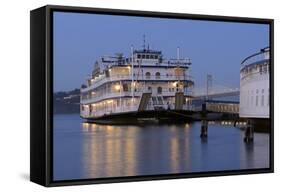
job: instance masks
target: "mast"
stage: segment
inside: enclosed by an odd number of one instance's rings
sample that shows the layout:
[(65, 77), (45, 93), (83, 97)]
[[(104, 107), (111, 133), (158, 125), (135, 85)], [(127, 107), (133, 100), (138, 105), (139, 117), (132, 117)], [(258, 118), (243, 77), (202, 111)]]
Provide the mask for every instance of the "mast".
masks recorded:
[(178, 62), (180, 58), (180, 49), (181, 48), (177, 47), (177, 58)]
[(209, 98), (210, 90), (212, 86), (213, 78), (211, 74), (207, 74), (206, 85), (206, 98), (207, 100), (211, 99)]
[(143, 49), (145, 50), (146, 43), (145, 38), (145, 33), (143, 36)]

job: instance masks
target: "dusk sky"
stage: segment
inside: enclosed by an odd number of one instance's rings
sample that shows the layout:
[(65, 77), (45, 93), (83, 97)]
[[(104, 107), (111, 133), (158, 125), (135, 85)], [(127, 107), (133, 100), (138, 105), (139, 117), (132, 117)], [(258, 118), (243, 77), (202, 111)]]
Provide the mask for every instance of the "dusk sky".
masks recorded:
[(246, 57), (269, 45), (269, 25), (261, 24), (238, 23), (171, 19), (118, 16), (72, 13), (54, 12), (54, 91), (69, 91), (75, 88), (80, 88), (81, 84), (85, 83), (86, 78), (92, 71), (94, 62), (102, 55), (113, 55), (116, 53), (124, 53), (127, 57), (130, 53), (130, 46), (133, 45), (135, 49), (142, 48), (143, 40), (143, 35), (145, 34), (147, 44), (153, 49), (161, 50), (165, 58), (176, 58), (176, 49), (180, 46), (180, 53), (181, 57), (188, 57), (192, 60), (191, 74), (194, 78), (196, 87), (204, 87), (206, 80), (206, 74), (213, 74), (214, 84), (218, 84), (231, 87), (239, 87), (239, 71), (241, 61)]

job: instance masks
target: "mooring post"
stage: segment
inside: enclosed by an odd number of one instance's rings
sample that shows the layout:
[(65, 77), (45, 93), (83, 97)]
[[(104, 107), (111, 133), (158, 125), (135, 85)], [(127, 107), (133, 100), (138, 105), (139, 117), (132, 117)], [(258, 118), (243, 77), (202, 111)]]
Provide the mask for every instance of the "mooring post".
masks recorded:
[(202, 104), (202, 112), (201, 117), (202, 115), (201, 128), (201, 132), (200, 137), (202, 138), (206, 138), (208, 135), (208, 122), (206, 116), (207, 118), (207, 114), (206, 103)]
[(206, 120), (202, 120), (201, 123), (201, 132), (200, 137), (202, 138), (206, 138), (208, 135), (208, 121)]
[(254, 128), (252, 123), (251, 120), (249, 120), (248, 118), (246, 127), (245, 132), (245, 134), (244, 141), (248, 143), (248, 142), (252, 142), (254, 139)]

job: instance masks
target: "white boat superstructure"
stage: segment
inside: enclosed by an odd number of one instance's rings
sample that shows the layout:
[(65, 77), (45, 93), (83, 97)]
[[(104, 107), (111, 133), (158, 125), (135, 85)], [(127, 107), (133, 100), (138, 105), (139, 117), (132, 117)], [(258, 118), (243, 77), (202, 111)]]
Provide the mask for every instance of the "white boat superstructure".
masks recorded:
[(269, 118), (270, 93), (270, 82), (269, 84), (270, 79), (269, 74), (270, 76), (270, 48), (268, 47), (263, 49), (259, 52), (248, 57), (242, 62), (240, 73), (240, 103), (239, 116), (246, 118)]
[(173, 59), (164, 59), (161, 51), (144, 48), (140, 50), (133, 50), (132, 47), (130, 57), (126, 57), (122, 54), (117, 54), (113, 56), (103, 56), (95, 63), (92, 73), (88, 79), (86, 85), (82, 85), (81, 90), (81, 117), (88, 119), (93, 119), (111, 115), (134, 112), (144, 111), (167, 110), (188, 110), (191, 106), (191, 100), (193, 93), (193, 89), (194, 83), (189, 73), (191, 62), (189, 58), (180, 58), (178, 47), (177, 54), (177, 58)]

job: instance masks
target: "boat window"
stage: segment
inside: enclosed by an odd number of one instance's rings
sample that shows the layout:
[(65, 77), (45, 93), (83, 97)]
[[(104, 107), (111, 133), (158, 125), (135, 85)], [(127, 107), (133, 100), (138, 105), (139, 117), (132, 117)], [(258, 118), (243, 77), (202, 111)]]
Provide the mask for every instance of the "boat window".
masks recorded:
[(128, 91), (128, 84), (124, 83), (126, 84), (123, 84), (123, 91)]
[(268, 93), (267, 106), (269, 106), (269, 101), (270, 103), (269, 99), (270, 101), (270, 92), (268, 88)]
[(146, 79), (150, 79), (151, 74), (149, 73), (151, 72), (146, 72), (145, 77), (146, 75)]
[(139, 55), (138, 53), (137, 58), (140, 59), (141, 57), (140, 53)]
[(146, 55), (146, 59), (149, 59), (149, 55)]
[(256, 106), (258, 106), (258, 94), (256, 97)]
[(155, 75), (156, 79), (160, 79), (160, 72), (156, 72)]
[(145, 59), (145, 55), (142, 55), (142, 59)]
[(260, 64), (259, 69), (260, 74), (262, 74), (263, 70), (263, 66), (261, 65)]
[(157, 93), (160, 94), (162, 94), (162, 87), (158, 87), (157, 89)]
[(266, 64), (263, 68), (264, 73), (267, 73), (268, 69), (267, 71), (267, 66)]

